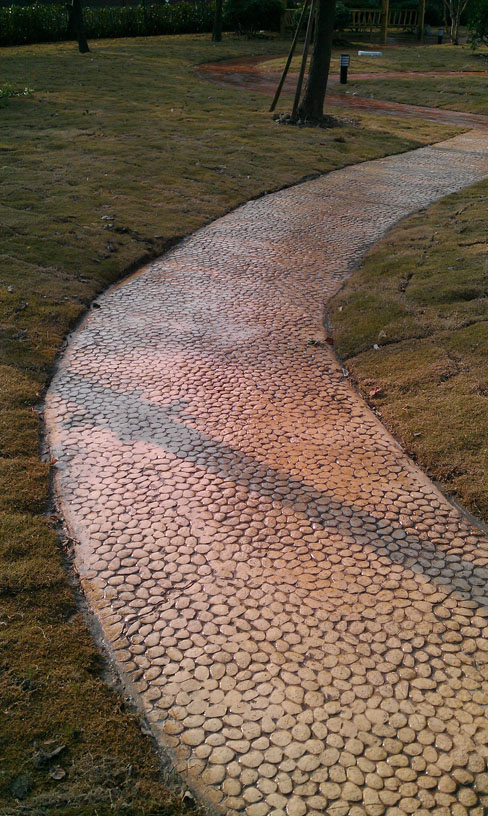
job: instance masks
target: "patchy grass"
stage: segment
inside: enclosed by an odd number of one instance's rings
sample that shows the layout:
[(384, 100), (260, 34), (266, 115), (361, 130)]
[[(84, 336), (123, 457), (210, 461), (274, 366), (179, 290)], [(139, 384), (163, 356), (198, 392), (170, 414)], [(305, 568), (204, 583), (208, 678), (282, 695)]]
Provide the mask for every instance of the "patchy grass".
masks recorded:
[[(331, 73), (340, 73), (339, 57), (341, 53), (350, 53), (351, 61), (348, 77), (353, 77), (355, 73), (401, 71), (427, 72), (432, 71), (474, 71), (482, 73), (488, 73), (488, 48), (483, 47), (474, 52), (470, 46), (434, 45), (423, 45), (415, 44), (402, 46), (392, 45), (382, 46), (377, 43), (351, 40), (347, 45), (334, 48), (331, 63)], [(267, 70), (283, 70), (285, 57), (268, 59), (264, 64)], [(361, 57), (357, 55), (358, 50), (382, 50), (382, 57)], [(293, 58), (291, 70), (298, 71), (301, 59), (301, 55)]]
[[(196, 63), (248, 54), (280, 54), (286, 47), (277, 40), (250, 42), (229, 37), (217, 47), (204, 36), (98, 41), (90, 54), (80, 56), (72, 43), (2, 49), (3, 75), (12, 87), (33, 87), (33, 97), (12, 98), (0, 117), (0, 165), (2, 169), (0, 299), (0, 543), (1, 643), (3, 667), (0, 682), (1, 708), (5, 725), (1, 744), (0, 807), (2, 814), (58, 814), (78, 816), (181, 814), (184, 810), (176, 792), (168, 791), (156, 753), (124, 699), (104, 684), (102, 663), (69, 586), (55, 532), (44, 514), (49, 495), (49, 467), (38, 459), (39, 401), (64, 335), (99, 291), (180, 238), (249, 198), (334, 168), (446, 138), (457, 130), (431, 123), (362, 117), (362, 128), (343, 128), (338, 142), (333, 133), (278, 127), (266, 111), (268, 102), (257, 94), (218, 88), (199, 79), (192, 68)], [(63, 745), (58, 755), (45, 758)]]
[[(482, 48), (475, 52), (468, 46), (436, 45), (424, 46), (414, 45), (402, 47), (392, 46), (383, 47), (373, 43), (356, 43), (334, 50), (331, 66), (331, 73), (339, 74), (339, 57), (342, 52), (350, 52), (351, 58), (347, 86), (333, 86), (334, 93), (352, 94), (384, 100), (442, 108), (474, 113), (486, 113), (488, 106), (488, 87), (486, 82), (488, 71), (488, 48)], [(451, 76), (407, 78), (355, 79), (356, 73), (408, 72), (477, 72), (480, 76)], [(263, 70), (272, 70), (279, 72), (284, 67), (284, 58), (270, 60), (263, 64)], [(358, 50), (382, 50), (384, 56), (377, 58), (356, 56)], [(298, 73), (300, 58), (296, 57), (292, 62), (291, 70)]]
[(399, 225), (370, 252), (362, 266), (333, 301), (332, 312), (338, 354), (346, 363), (363, 394), (375, 408), (385, 423), (419, 464), (474, 513), (488, 522), (488, 274), (486, 227), (488, 208), (488, 182), (484, 181), (464, 191), (446, 198)]
[(420, 79), (354, 80), (349, 83), (348, 94), (356, 92), (358, 96), (443, 109), (447, 109), (471, 113), (487, 114), (488, 106), (488, 88), (486, 75), (478, 77), (473, 76), (424, 77)]

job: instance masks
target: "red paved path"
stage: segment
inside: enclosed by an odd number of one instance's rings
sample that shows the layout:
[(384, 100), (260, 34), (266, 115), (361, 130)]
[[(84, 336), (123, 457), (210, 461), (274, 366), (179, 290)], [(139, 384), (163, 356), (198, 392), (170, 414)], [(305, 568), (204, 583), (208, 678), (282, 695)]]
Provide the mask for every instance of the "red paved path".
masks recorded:
[[(348, 109), (408, 118), (420, 118), (465, 127), (488, 127), (488, 116), (423, 106), (404, 104), (330, 92), (326, 95), (328, 104)], [(263, 57), (248, 57), (200, 65), (197, 70), (200, 76), (222, 86), (237, 87), (268, 95), (271, 103), (279, 80), (279, 74), (262, 70)], [(430, 72), (426, 73), (410, 72), (385, 72), (387, 73), (356, 74), (355, 79), (408, 78), (423, 76), (467, 75), (454, 72)], [(296, 76), (290, 74), (286, 81), (282, 92), (285, 97), (295, 94)], [(338, 76), (331, 75), (330, 84), (331, 88), (338, 84)]]

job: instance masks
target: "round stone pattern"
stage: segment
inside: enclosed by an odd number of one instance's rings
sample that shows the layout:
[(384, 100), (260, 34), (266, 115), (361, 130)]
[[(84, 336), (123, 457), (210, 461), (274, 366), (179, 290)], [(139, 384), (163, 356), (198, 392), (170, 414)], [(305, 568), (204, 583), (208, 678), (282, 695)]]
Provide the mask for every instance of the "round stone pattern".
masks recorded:
[(488, 807), (488, 568), (488, 541), (417, 470), (351, 388), (326, 343), (322, 328), (324, 307), (369, 246), (402, 217), (488, 174), (486, 134), (472, 131), (440, 145), (346, 169), (251, 203), (200, 231), (138, 275), (104, 295), (71, 340), (47, 396), (45, 412), (61, 510), (76, 544), (75, 563), (123, 679), (137, 695), (157, 740), (172, 751), (177, 770), (218, 810), (248, 816), (377, 816), (384, 814), (483, 814)]

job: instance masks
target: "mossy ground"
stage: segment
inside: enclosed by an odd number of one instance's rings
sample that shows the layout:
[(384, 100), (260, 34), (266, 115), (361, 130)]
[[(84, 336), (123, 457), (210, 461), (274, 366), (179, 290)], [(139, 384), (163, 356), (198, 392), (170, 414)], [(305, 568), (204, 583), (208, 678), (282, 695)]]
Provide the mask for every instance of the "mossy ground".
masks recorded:
[[(105, 684), (103, 664), (70, 588), (56, 534), (45, 514), (49, 500), (49, 466), (38, 459), (39, 403), (64, 336), (98, 292), (136, 266), (161, 253), (171, 243), (250, 198), (332, 169), (446, 138), (456, 130), (433, 124), (362, 116), (360, 126), (342, 128), (338, 142), (332, 132), (279, 127), (267, 112), (268, 101), (257, 94), (214, 87), (196, 76), (193, 65), (214, 59), (251, 54), (283, 53), (287, 45), (277, 40), (249, 41), (226, 36), (221, 46), (212, 45), (206, 36), (97, 41), (89, 54), (80, 56), (72, 43), (2, 49), (2, 80), (17, 88), (31, 87), (35, 95), (11, 99), (0, 115), (0, 164), (3, 180), (1, 213), (0, 320), (0, 570), (2, 670), (0, 684), (2, 719), (0, 813), (79, 816), (179, 814), (185, 811), (177, 790), (168, 789), (156, 751), (124, 699)], [(45, 757), (63, 745), (61, 752), (50, 759)]]
[(331, 315), (335, 331), (337, 352), (351, 372), (361, 391), (380, 415), (382, 420), (417, 461), (468, 509), (488, 522), (488, 267), (486, 247), (486, 227), (488, 211), (488, 182), (484, 181), (453, 196), (448, 197), (397, 226), (369, 253), (364, 262), (332, 303)]

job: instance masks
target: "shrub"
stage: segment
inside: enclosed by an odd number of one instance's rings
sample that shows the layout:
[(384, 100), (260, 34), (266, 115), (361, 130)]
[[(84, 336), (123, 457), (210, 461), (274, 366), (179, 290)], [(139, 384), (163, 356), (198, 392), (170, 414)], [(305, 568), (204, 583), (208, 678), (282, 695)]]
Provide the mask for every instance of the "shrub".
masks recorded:
[(87, 39), (133, 36), (139, 36), (144, 34), (145, 23), (143, 10), (140, 6), (132, 7), (129, 6), (125, 7), (110, 7), (92, 8), (88, 7), (84, 9), (84, 22)]
[(8, 103), (9, 99), (16, 97), (23, 96), (30, 96), (33, 94), (33, 90), (27, 87), (19, 90), (16, 90), (8, 83), (0, 87), (0, 107), (5, 107)]
[(17, 45), (66, 39), (67, 21), (67, 12), (64, 6), (50, 5), (36, 5), (30, 6), (14, 6), (0, 8), (0, 46)]
[(444, 20), (444, 6), (442, 0), (427, 0), (425, 10), (425, 24), (433, 26), (443, 26)]
[(341, 0), (337, 0), (335, 11), (334, 25), (334, 29), (338, 31), (343, 31), (348, 25), (351, 19), (351, 12)]
[(224, 26), (228, 29), (249, 33), (253, 33), (260, 30), (279, 30), (283, 4), (280, 0), (226, 0), (224, 8)]
[(474, 50), (480, 45), (488, 45), (488, 0), (472, 0), (469, 10), (468, 17), (468, 25), (471, 36), (471, 43)]
[[(162, 3), (147, 6), (97, 7), (85, 7), (84, 12), (85, 29), (88, 39), (209, 32), (212, 27), (214, 10), (213, 5), (205, 0), (196, 0), (196, 2)], [(16, 6), (0, 8), (0, 45), (18, 45), (32, 43), (67, 40), (67, 13), (66, 6), (36, 4), (24, 7)]]
[[(343, 31), (348, 25), (352, 16), (350, 8), (341, 0), (337, 0), (335, 9), (334, 22), (334, 31)], [(299, 4), (296, 8), (294, 18), (294, 26), (298, 25), (298, 23), (303, 5)], [(352, 9), (358, 5), (353, 1)], [(286, 7), (291, 8), (291, 4), (288, 2)], [(302, 22), (303, 27), (302, 32), (306, 29)], [(363, 1), (361, 5), (365, 7), (365, 3)]]

